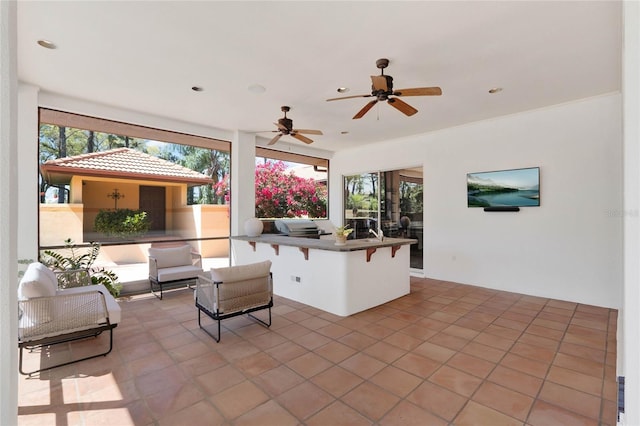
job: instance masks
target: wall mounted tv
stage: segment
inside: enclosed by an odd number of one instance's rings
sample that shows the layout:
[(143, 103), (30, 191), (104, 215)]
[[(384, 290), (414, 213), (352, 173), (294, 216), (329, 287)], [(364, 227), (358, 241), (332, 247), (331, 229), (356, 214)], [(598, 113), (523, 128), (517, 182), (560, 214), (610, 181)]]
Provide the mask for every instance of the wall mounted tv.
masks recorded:
[(526, 168), (496, 171), (471, 173), (467, 173), (467, 191), (468, 207), (523, 207), (540, 206), (539, 175), (539, 167)]

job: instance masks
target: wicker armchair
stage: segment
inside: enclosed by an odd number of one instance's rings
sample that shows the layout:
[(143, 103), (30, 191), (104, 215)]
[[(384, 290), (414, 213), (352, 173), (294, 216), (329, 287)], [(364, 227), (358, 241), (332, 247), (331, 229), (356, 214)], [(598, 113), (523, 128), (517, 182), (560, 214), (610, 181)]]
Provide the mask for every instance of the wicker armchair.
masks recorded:
[[(186, 244), (181, 246), (157, 247), (152, 247), (148, 249), (150, 291), (162, 300), (163, 296), (163, 287), (168, 286), (187, 284), (189, 288), (199, 275), (203, 273), (201, 255), (192, 251), (190, 245)], [(159, 297), (156, 292), (159, 288)]]
[[(80, 285), (90, 279), (87, 270), (77, 270), (74, 278), (72, 271), (65, 271), (63, 275), (56, 275), (44, 265), (36, 262), (29, 265), (20, 283), (18, 291), (18, 303), (19, 323), (18, 334), (19, 356), (19, 370), (21, 374), (31, 375), (38, 372), (88, 359), (106, 355), (111, 352), (113, 345), (113, 330), (120, 320), (121, 312), (119, 305), (103, 285)], [(109, 347), (104, 351), (78, 359), (45, 367), (29, 372), (23, 371), (23, 348), (31, 351), (49, 346), (100, 335), (105, 331), (109, 331)], [(57, 281), (61, 276), (66, 277), (61, 281)]]
[[(272, 275), (270, 271), (271, 261), (262, 262), (223, 268), (212, 268), (210, 273), (198, 276), (195, 295), (195, 304), (198, 310), (198, 325), (219, 343), (221, 336), (221, 320), (232, 317), (245, 314), (267, 327), (271, 326), (271, 308), (273, 304), (273, 294)], [(201, 311), (217, 322), (217, 336), (211, 333), (201, 325)], [(250, 313), (268, 308), (268, 320), (261, 320)]]

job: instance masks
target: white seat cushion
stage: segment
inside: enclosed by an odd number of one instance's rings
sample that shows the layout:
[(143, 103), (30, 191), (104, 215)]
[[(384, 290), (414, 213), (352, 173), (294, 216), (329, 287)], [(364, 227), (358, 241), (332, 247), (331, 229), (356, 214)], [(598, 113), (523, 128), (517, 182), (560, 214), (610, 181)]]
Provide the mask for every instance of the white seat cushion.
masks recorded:
[(211, 279), (215, 282), (233, 282), (247, 280), (255, 278), (263, 277), (270, 274), (271, 263), (270, 259), (265, 261), (256, 263), (220, 268), (211, 268)]
[[(38, 262), (29, 264), (20, 282), (18, 289), (18, 300), (27, 300), (31, 298), (49, 297), (55, 296), (57, 288), (57, 278), (53, 272), (43, 264)], [(29, 318), (25, 315), (23, 318), (21, 313), (21, 320), (34, 324), (41, 324), (50, 322), (53, 314), (50, 304), (46, 303), (41, 310), (31, 313)]]
[(168, 268), (187, 265), (192, 265), (191, 246), (187, 245), (177, 247), (149, 248), (148, 251), (149, 256), (155, 258), (157, 263), (157, 268)]
[(18, 289), (18, 296), (19, 300), (23, 300), (36, 297), (40, 297), (55, 296), (57, 289), (57, 278), (54, 272), (43, 264), (38, 262), (29, 264), (20, 282)]
[(164, 282), (194, 278), (203, 273), (203, 269), (197, 266), (189, 265), (187, 266), (181, 266), (169, 267), (163, 268), (158, 270), (158, 276), (157, 278), (160, 283)]

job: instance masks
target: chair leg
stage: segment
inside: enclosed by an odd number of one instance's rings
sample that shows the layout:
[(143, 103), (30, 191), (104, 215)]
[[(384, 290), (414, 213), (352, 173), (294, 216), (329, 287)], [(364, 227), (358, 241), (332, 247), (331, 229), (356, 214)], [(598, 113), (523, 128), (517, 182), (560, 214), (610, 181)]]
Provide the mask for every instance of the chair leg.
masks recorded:
[(271, 325), (272, 320), (271, 313), (271, 307), (269, 307), (268, 310), (268, 318), (269, 316), (268, 322), (265, 321), (255, 316), (251, 313), (247, 313), (248, 316), (267, 327), (270, 327)]
[(218, 333), (217, 337), (213, 334), (211, 333), (205, 328), (201, 325), (201, 311), (202, 310), (198, 309), (198, 322), (199, 328), (200, 328), (211, 337), (218, 343), (220, 342), (221, 335), (221, 331), (220, 320), (217, 320), (217, 325)]
[[(75, 360), (70, 361), (43, 368), (29, 372), (23, 372), (23, 350), (26, 345), (19, 345), (19, 372), (24, 375), (32, 376), (33, 374), (64, 366), (78, 362), (95, 358), (102, 356), (107, 356), (112, 351), (113, 345), (113, 328), (109, 328), (109, 346), (108, 351)], [(85, 338), (92, 337), (97, 338), (101, 334), (103, 330), (100, 330), (92, 336), (87, 336), (77, 339), (66, 340), (56, 343), (52, 343), (48, 345), (35, 345), (31, 349), (39, 347), (52, 346), (56, 344), (65, 343), (76, 340), (81, 340)]]
[[(162, 285), (159, 281), (149, 278), (150, 286), (151, 293), (157, 297), (158, 297), (161, 301), (163, 297), (162, 290)], [(160, 296), (158, 296), (154, 290), (154, 281), (160, 290)]]

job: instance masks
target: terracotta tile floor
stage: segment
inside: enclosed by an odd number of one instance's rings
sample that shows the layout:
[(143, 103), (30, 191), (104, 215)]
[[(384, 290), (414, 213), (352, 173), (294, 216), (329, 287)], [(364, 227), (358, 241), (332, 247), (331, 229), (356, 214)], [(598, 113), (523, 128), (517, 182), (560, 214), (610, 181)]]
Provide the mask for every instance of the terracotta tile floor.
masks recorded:
[[(107, 356), (59, 368), (28, 378), (21, 376), (19, 386), (19, 425), (212, 425), (223, 424), (246, 425), (449, 425), (616, 425), (616, 311), (607, 309), (427, 279), (412, 278), (410, 295), (350, 317), (340, 317), (276, 296), (270, 330), (242, 316), (223, 321), (223, 336), (219, 344), (198, 328), (191, 290), (168, 292), (162, 302), (149, 294), (121, 300), (123, 319), (114, 334), (114, 351)], [(107, 340), (102, 335), (99, 342), (92, 340), (52, 349), (46, 356), (59, 359), (90, 350)], [(42, 354), (28, 354), (28, 367), (45, 361)], [(208, 317), (203, 323), (213, 328)]]

